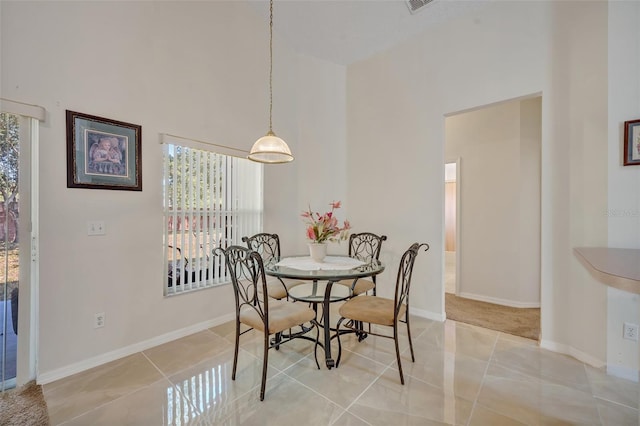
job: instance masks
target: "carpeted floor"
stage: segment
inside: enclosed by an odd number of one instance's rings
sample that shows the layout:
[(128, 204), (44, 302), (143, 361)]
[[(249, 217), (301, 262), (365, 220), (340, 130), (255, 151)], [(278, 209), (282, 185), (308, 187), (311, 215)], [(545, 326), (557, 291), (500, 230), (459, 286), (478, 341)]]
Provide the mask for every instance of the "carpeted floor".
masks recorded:
[(538, 340), (540, 332), (540, 308), (516, 308), (510, 307), (458, 297), (450, 293), (445, 293), (445, 307), (446, 317), (453, 320), (507, 333), (531, 339)]
[(6, 391), (0, 394), (0, 425), (5, 426), (48, 426), (50, 423), (46, 403), (42, 391), (42, 387), (34, 382), (30, 382), (19, 388)]

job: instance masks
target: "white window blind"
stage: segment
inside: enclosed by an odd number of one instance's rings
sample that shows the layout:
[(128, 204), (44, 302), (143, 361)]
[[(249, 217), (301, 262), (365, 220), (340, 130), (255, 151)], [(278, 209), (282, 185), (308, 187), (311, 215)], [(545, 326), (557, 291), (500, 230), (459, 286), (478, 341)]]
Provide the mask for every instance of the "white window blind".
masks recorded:
[(230, 245), (243, 245), (242, 237), (255, 234), (262, 229), (263, 200), (262, 165), (245, 159), (201, 149), (203, 143), (170, 137), (164, 137), (164, 209), (165, 225), (164, 236), (166, 255), (165, 295), (171, 295), (213, 286), (231, 281), (227, 276), (223, 257), (215, 255), (213, 251), (218, 247), (226, 248)]

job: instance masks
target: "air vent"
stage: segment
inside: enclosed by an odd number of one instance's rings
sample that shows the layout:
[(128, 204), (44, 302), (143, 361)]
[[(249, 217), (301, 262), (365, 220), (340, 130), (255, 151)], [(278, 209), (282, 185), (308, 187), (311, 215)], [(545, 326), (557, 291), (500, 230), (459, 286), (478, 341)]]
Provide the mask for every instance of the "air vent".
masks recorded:
[(408, 6), (411, 13), (415, 13), (420, 9), (435, 0), (406, 0)]

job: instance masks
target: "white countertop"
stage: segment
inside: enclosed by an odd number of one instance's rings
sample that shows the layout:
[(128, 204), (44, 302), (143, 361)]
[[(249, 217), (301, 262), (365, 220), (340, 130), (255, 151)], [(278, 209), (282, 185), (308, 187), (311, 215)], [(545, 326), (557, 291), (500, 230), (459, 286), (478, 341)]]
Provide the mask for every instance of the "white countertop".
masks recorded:
[(599, 247), (580, 247), (574, 248), (574, 252), (583, 265), (600, 281), (605, 284), (631, 293), (640, 294), (640, 249), (630, 249)]

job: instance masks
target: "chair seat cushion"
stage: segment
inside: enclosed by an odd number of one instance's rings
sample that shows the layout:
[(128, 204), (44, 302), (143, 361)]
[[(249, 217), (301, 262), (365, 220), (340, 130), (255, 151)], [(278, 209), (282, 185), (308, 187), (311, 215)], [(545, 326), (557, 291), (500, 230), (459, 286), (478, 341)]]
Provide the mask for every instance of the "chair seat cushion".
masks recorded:
[(267, 277), (267, 291), (270, 298), (279, 300), (287, 297), (289, 289), (295, 286), (303, 283), (302, 281), (286, 279), (281, 280), (275, 277)]
[[(375, 287), (374, 281), (363, 279), (358, 279), (355, 286), (353, 290), (353, 295), (359, 295), (371, 290)], [(343, 285), (350, 287), (353, 285), (353, 279), (349, 279), (345, 280), (341, 280), (336, 283)]]
[[(375, 296), (369, 296), (363, 295), (351, 299), (346, 302), (340, 307), (339, 312), (340, 316), (348, 319), (388, 326), (394, 326), (394, 300)], [(406, 311), (406, 305), (402, 304), (400, 310), (398, 317), (402, 317)]]
[[(315, 312), (305, 304), (286, 301), (274, 300), (269, 300), (268, 304), (269, 320), (269, 335), (274, 334), (305, 323), (310, 321), (315, 318)], [(257, 330), (264, 331), (264, 322), (253, 305), (241, 305), (240, 314), (240, 322)]]

